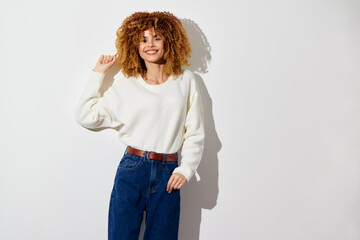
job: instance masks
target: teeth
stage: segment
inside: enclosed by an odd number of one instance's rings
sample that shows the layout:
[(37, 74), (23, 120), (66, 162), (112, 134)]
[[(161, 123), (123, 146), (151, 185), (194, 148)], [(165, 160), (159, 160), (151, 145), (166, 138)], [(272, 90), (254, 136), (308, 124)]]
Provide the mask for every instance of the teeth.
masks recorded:
[(155, 53), (157, 51), (147, 51), (147, 53)]

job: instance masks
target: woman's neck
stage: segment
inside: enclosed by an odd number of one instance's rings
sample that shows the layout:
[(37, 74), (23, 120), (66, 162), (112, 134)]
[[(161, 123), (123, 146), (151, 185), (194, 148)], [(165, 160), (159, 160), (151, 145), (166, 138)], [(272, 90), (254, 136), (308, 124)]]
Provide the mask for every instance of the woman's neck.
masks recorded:
[(165, 73), (164, 69), (165, 65), (165, 64), (147, 63), (146, 64), (147, 70), (146, 77), (145, 75), (147, 81), (148, 81), (155, 84), (160, 84), (164, 82), (168, 79), (169, 75)]

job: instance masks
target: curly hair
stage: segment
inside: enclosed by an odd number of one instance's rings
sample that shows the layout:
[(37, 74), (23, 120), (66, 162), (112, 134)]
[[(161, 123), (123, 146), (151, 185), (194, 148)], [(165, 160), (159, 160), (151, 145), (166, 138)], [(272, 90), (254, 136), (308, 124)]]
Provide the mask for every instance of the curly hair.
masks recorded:
[(164, 71), (175, 78), (182, 73), (182, 66), (191, 66), (187, 59), (191, 57), (191, 47), (189, 38), (184, 28), (179, 19), (169, 12), (161, 12), (157, 11), (152, 13), (146, 12), (136, 12), (126, 18), (116, 32), (117, 37), (115, 43), (117, 51), (117, 60), (118, 64), (122, 70), (124, 76), (128, 77), (132, 76), (137, 78), (140, 75), (145, 78), (147, 70), (144, 60), (139, 56), (139, 44), (143, 36), (143, 32), (147, 30), (153, 33), (152, 29), (164, 39), (165, 52), (163, 57), (165, 61)]

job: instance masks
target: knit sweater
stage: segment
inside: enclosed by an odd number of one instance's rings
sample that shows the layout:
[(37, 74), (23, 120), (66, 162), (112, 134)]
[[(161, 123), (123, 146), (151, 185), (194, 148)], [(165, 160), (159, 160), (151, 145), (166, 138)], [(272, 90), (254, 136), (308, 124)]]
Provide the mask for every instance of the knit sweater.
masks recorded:
[(180, 158), (180, 164), (172, 173), (182, 173), (189, 182), (195, 173), (202, 157), (205, 136), (204, 125), (204, 115), (202, 102), (198, 86), (193, 73), (185, 69), (182, 74), (175, 78), (171, 76), (163, 83), (157, 85), (149, 84), (141, 77), (124, 77), (120, 72), (114, 76), (114, 83), (101, 95), (99, 91), (106, 73), (91, 71), (75, 110), (75, 116), (76, 122), (85, 128), (91, 130), (113, 129), (117, 131), (119, 138), (125, 145), (144, 150), (162, 153), (176, 153), (182, 147)]

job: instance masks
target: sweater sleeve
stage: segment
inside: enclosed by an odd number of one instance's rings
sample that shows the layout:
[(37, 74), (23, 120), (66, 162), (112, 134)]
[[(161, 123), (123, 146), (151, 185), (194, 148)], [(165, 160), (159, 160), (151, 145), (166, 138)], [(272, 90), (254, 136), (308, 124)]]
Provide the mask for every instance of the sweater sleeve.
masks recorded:
[(117, 105), (118, 103), (116, 94), (113, 86), (110, 86), (104, 93), (102, 97), (99, 90), (100, 90), (105, 74), (91, 70), (88, 80), (86, 83), (82, 93), (80, 99), (75, 108), (75, 119), (77, 123), (86, 128), (90, 130), (98, 130), (108, 128), (117, 128), (120, 124), (116, 114)]
[(203, 106), (201, 96), (194, 76), (191, 72), (190, 94), (189, 94), (187, 111), (185, 123), (185, 131), (183, 140), (183, 144), (181, 152), (181, 165), (174, 169), (173, 173), (182, 173), (186, 178), (188, 183), (192, 177), (195, 173), (200, 163), (202, 156), (204, 145), (205, 132), (204, 127), (204, 117)]

